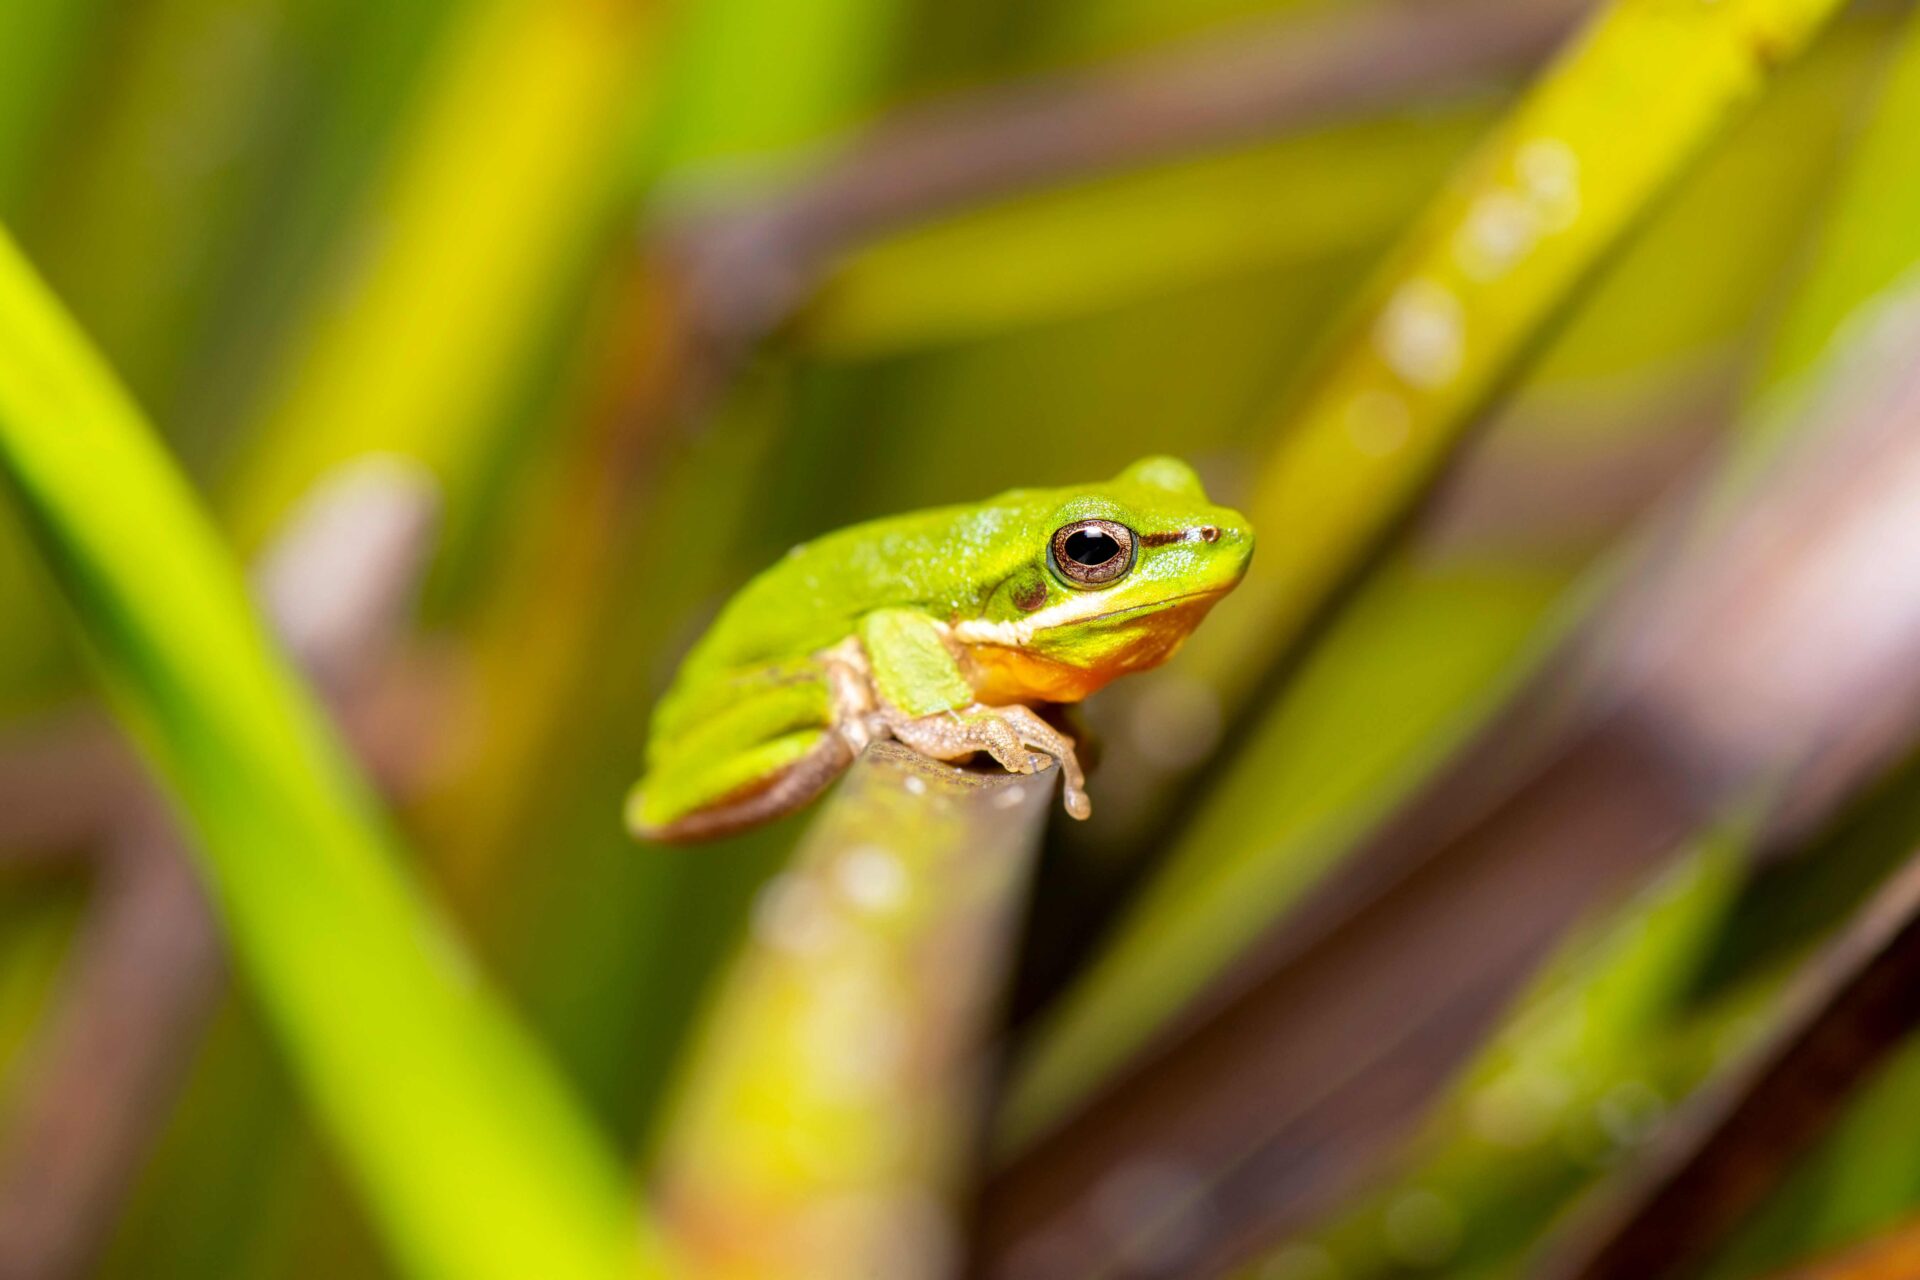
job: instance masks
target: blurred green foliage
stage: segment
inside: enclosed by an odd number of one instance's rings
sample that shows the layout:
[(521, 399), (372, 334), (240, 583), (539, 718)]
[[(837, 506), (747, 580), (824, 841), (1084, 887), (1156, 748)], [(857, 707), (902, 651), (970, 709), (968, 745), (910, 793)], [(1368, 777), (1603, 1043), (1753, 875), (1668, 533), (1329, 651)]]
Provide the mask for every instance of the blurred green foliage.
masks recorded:
[[(78, 618), (114, 707), (173, 794), (204, 850), (203, 868), (240, 964), (311, 1096), (360, 1179), (395, 1251), (419, 1274), (602, 1276), (645, 1274), (631, 1210), (607, 1154), (572, 1111), (541, 1057), (468, 969), (398, 865), (382, 821), (305, 695), (273, 653), (230, 556), (138, 412), (9, 243), (0, 245), (0, 460)], [(494, 1221), (484, 1233), (469, 1225), (477, 1205)]]
[[(1350, 601), (1219, 779), (1108, 948), (1043, 1031), (1009, 1108), (1015, 1134), (1039, 1128), (1174, 1010), (1474, 729), (1580, 614), (1595, 588), (1583, 575), (1607, 546), (1577, 532), (1474, 547), (1396, 547)], [(1363, 526), (1388, 517), (1424, 469), (1422, 431), (1450, 437), (1471, 425), (1462, 382), (1495, 380), (1519, 352), (1506, 339), (1539, 345), (1539, 323), (1518, 326), (1505, 307), (1552, 314), (1625, 222), (1647, 214), (1622, 208), (1578, 245), (1555, 244), (1550, 262), (1482, 276), (1462, 267), (1455, 247), (1476, 206), (1502, 203), (1515, 137), (1565, 136), (1582, 183), (1604, 181), (1606, 166), (1625, 164), (1624, 181), (1652, 181), (1620, 156), (1601, 118), (1555, 119), (1575, 90), (1565, 82), (1542, 87), (1530, 108), (1419, 223), (1371, 290), (1353, 335), (1314, 373), (1270, 457), (1260, 528), (1287, 528), (1286, 512), (1311, 511), (1252, 615), (1195, 640), (1188, 666), (1239, 704), (1255, 685), (1261, 646), (1287, 648), (1367, 536)], [(1779, 89), (1765, 112), (1695, 173), (1644, 236), (1608, 265), (1588, 300), (1538, 355), (1534, 377), (1512, 394), (1482, 447), (1524, 457), (1577, 452), (1588, 433), (1603, 433), (1615, 446), (1685, 427), (1676, 416), (1706, 411), (1727, 394), (1728, 352), (1760, 331), (1778, 260), (1793, 250), (1850, 102), (1858, 67), (1881, 57), (1885, 33), (1838, 40)], [(1462, 291), (1448, 344), (1485, 323), (1492, 346), (1451, 377), (1400, 402), (1376, 299), (1445, 278)], [(1569, 80), (1594, 75), (1612, 92), (1639, 57), (1612, 44), (1658, 38), (1658, 21), (1626, 8), (1626, 30), (1601, 34), (1561, 71)], [(1351, 419), (1352, 405), (1391, 401), (1398, 416), (1389, 443), (1375, 449)], [(1712, 285), (1675, 297), (1671, 281), (1678, 264), (1717, 275)], [(1746, 210), (1756, 188), (1800, 192), (1800, 203), (1771, 202), (1760, 216)], [(1717, 43), (1725, 35), (1689, 30), (1684, 37)], [(1369, 455), (1363, 464), (1343, 466), (1344, 454)]]

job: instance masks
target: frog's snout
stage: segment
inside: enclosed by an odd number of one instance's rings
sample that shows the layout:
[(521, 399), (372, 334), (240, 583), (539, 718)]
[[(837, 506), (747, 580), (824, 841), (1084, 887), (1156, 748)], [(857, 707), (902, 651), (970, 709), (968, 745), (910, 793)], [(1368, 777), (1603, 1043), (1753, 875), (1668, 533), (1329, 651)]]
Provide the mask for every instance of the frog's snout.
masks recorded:
[(1214, 537), (1206, 540), (1212, 543), (1215, 555), (1226, 564), (1235, 580), (1246, 571), (1254, 550), (1255, 536), (1249, 523), (1238, 517), (1206, 527), (1215, 533)]

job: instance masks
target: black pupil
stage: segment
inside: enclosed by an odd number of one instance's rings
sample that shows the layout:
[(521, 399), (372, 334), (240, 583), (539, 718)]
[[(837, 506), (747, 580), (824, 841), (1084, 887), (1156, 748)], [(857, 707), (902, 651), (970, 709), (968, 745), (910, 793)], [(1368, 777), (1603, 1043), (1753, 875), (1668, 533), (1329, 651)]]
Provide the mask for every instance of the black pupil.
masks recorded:
[(1089, 567), (1099, 567), (1113, 560), (1120, 552), (1119, 543), (1110, 534), (1097, 530), (1079, 530), (1069, 535), (1065, 543), (1065, 552), (1070, 559), (1081, 565)]

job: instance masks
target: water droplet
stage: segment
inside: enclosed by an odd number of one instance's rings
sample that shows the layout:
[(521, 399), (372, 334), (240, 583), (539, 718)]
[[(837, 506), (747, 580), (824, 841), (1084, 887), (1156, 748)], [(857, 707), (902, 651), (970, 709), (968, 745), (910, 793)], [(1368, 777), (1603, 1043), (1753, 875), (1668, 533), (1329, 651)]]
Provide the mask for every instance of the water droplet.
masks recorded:
[(843, 896), (860, 908), (877, 913), (895, 910), (906, 900), (910, 886), (906, 870), (892, 852), (879, 846), (867, 845), (849, 850), (835, 861), (833, 871), (835, 882)]
[(1558, 139), (1542, 138), (1525, 143), (1515, 152), (1514, 165), (1524, 193), (1542, 229), (1552, 231), (1564, 230), (1576, 220), (1580, 211), (1579, 158), (1572, 148)]
[(1477, 200), (1462, 226), (1454, 244), (1455, 260), (1466, 274), (1476, 280), (1489, 281), (1503, 274), (1528, 253), (1536, 242), (1539, 226), (1527, 201), (1509, 191), (1495, 189)]
[(1445, 286), (1424, 277), (1404, 284), (1393, 296), (1379, 322), (1377, 337), (1384, 358), (1399, 376), (1413, 386), (1429, 390), (1445, 384), (1459, 373), (1464, 357), (1464, 313), (1458, 299)]

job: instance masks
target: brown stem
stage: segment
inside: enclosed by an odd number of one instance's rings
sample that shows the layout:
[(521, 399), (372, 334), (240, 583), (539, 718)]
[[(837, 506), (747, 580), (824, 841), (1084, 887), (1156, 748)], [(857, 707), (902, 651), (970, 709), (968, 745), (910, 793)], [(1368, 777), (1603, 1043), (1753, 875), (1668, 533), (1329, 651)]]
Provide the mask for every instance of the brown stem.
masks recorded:
[(1562, 1239), (1537, 1274), (1549, 1280), (1652, 1280), (1696, 1262), (1788, 1173), (1799, 1156), (1830, 1124), (1852, 1092), (1920, 1021), (1920, 860), (1918, 856), (1890, 880), (1839, 939), (1805, 970), (1785, 1000), (1786, 1011), (1772, 1037), (1733, 1072), (1690, 1103), (1631, 1176), (1605, 1192)]
[(131, 826), (102, 846), (90, 910), (54, 1015), (19, 1086), (22, 1103), (0, 1151), (0, 1273), (13, 1280), (84, 1275), (142, 1161), (146, 1147), (168, 1107), (223, 980), (222, 951), (214, 919), (187, 856), (158, 816)]
[(1030, 189), (1304, 127), (1529, 69), (1545, 59), (1592, 6), (1589, 0), (1385, 0), (1196, 41), (1187, 47), (1118, 66), (986, 89), (895, 115), (849, 143), (824, 166), (781, 193), (733, 212), (696, 211), (680, 239), (703, 325), (731, 346), (766, 333), (796, 306), (828, 259), (884, 232)]
[(126, 798), (138, 775), (128, 755), (101, 715), (91, 711), (34, 723), (9, 726), (0, 747), (0, 860), (12, 867), (68, 863), (109, 835), (124, 813)]
[[(889, 742), (869, 747), (817, 816), (789, 866), (761, 891), (751, 934), (714, 1003), (659, 1159), (656, 1183), (665, 1218), (692, 1273), (783, 1280), (862, 1276), (930, 1280), (950, 1275), (955, 1190), (970, 1155), (986, 1037), (1041, 834), (1056, 792), (1054, 768), (1033, 776), (957, 770)], [(782, 1118), (771, 1127), (739, 1107), (744, 1096)], [(815, 1153), (796, 1168), (793, 1151)]]
[[(1623, 714), (1560, 743), (1546, 768), (1513, 780), (1510, 741), (1524, 729), (1521, 715), (1449, 771), (1443, 781), (1266, 938), (1171, 1029), (1157, 1052), (992, 1181), (982, 1210), (983, 1274), (996, 1277), (1059, 1274), (1066, 1258), (1092, 1258), (1124, 1278), (1214, 1275), (1328, 1206), (1392, 1146), (1481, 1037), (1567, 925), (1659, 863), (1713, 804), (1716, 792), (1683, 769), (1659, 724)], [(1158, 1206), (1127, 1206), (1126, 1186), (1151, 1184), (1147, 1172), (1185, 1192)], [(1512, 794), (1476, 820), (1476, 799), (1510, 789)]]

